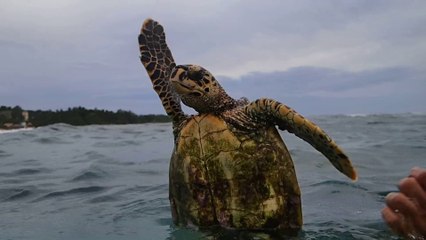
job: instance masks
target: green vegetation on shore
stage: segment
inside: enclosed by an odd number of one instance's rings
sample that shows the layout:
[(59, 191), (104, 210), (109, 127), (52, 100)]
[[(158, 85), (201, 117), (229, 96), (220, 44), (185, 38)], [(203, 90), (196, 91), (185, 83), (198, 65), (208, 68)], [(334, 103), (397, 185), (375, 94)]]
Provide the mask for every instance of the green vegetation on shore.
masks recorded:
[(54, 111), (50, 110), (45, 111), (41, 110), (31, 111), (33, 110), (24, 110), (18, 106), (12, 107), (0, 106), (0, 128), (6, 124), (20, 124), (25, 121), (24, 112), (28, 112), (28, 119), (27, 124), (35, 127), (48, 125), (58, 123), (64, 123), (74, 125), (107, 124), (130, 124), (156, 122), (169, 122), (170, 120), (168, 116), (164, 115), (138, 115), (130, 111), (120, 110), (115, 112), (111, 111), (95, 109), (88, 109), (81, 107), (68, 108), (67, 110), (58, 110)]

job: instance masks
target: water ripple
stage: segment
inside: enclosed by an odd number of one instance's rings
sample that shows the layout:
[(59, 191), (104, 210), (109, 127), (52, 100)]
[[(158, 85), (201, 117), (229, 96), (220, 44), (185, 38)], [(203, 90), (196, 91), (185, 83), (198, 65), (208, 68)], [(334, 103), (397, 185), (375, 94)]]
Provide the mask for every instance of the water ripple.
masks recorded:
[(120, 197), (112, 195), (104, 195), (106, 196), (101, 196), (90, 199), (88, 202), (91, 203), (95, 204), (99, 203), (112, 202), (120, 201), (121, 199)]
[(70, 144), (71, 142), (61, 140), (60, 138), (56, 137), (40, 137), (42, 138), (37, 138), (34, 140), (33, 141), (37, 143), (50, 145), (51, 144)]
[(103, 178), (103, 174), (102, 174), (98, 172), (90, 171), (86, 171), (71, 179), (71, 182), (85, 181), (90, 180), (98, 179)]
[(20, 169), (13, 172), (12, 175), (31, 175), (43, 173), (47, 173), (51, 172), (51, 170), (44, 168), (22, 168), (24, 169)]
[(5, 151), (0, 150), (0, 157), (9, 157), (14, 155), (12, 154), (8, 153)]
[(13, 201), (28, 197), (29, 196), (33, 194), (33, 191), (23, 188), (13, 188), (9, 189), (0, 189), (0, 198), (1, 200), (6, 202), (9, 201)]
[(74, 188), (69, 190), (63, 191), (57, 191), (49, 193), (38, 199), (38, 201), (53, 198), (66, 196), (73, 195), (85, 194), (96, 193), (101, 192), (106, 190), (107, 189), (106, 187), (96, 186), (88, 186), (90, 187), (86, 187)]
[(357, 189), (361, 189), (367, 191), (368, 189), (358, 184), (353, 183), (345, 181), (331, 180), (325, 180), (327, 181), (318, 182), (320, 183), (315, 183), (310, 185), (311, 187), (324, 186), (342, 186), (349, 187)]
[(13, 201), (28, 197), (29, 196), (33, 194), (33, 192), (29, 190), (25, 189), (20, 189), (16, 191), (18, 192), (9, 197), (4, 200), (5, 201)]
[(162, 213), (171, 211), (170, 210), (169, 200), (167, 196), (162, 198), (148, 199), (141, 199), (124, 204), (120, 205), (120, 213), (115, 216), (113, 220), (118, 221), (124, 218), (139, 218), (143, 216), (155, 216)]

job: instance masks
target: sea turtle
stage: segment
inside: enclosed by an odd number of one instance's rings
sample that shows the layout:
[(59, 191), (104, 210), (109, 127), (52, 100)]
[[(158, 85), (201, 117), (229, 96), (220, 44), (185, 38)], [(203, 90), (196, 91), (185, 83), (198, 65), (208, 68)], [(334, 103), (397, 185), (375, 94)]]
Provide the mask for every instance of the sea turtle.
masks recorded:
[[(357, 175), (348, 158), (336, 144), (322, 129), (287, 106), (274, 100), (265, 98), (250, 102), (244, 98), (237, 100), (228, 95), (210, 72), (197, 65), (176, 65), (167, 44), (163, 27), (157, 22), (148, 18), (143, 24), (139, 37), (141, 60), (167, 113), (172, 118), (175, 146), (171, 158), (169, 176), (169, 196), (174, 224), (178, 225), (206, 227), (215, 226), (234, 229), (265, 230), (297, 230), (301, 228), (302, 222), (300, 191), (291, 157), (276, 128), (288, 131), (303, 139), (327, 157), (336, 168), (351, 179), (356, 180)], [(198, 115), (186, 116), (181, 108), (180, 101), (197, 111)]]

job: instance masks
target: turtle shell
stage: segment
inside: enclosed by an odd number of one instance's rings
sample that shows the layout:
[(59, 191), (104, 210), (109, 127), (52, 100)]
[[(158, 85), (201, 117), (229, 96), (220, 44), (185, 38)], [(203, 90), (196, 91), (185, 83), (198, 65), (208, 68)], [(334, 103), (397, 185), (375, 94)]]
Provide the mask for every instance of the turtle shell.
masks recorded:
[(259, 230), (274, 230), (299, 229), (302, 224), (302, 217), (300, 192), (292, 160), (287, 148), (275, 127), (260, 127), (253, 131), (242, 130), (233, 126), (221, 118), (212, 114), (202, 114), (190, 118), (182, 128), (177, 138), (170, 165), (170, 199), (174, 223), (178, 225), (191, 226), (220, 226), (225, 228)]

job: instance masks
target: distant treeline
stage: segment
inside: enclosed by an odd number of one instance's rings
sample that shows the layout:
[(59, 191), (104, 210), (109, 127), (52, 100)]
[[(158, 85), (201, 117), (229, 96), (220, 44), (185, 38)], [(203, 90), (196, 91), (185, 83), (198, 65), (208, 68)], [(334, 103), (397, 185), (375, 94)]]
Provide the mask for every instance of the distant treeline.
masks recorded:
[(28, 112), (28, 123), (35, 127), (48, 125), (58, 123), (64, 123), (74, 125), (106, 124), (130, 124), (156, 122), (169, 122), (170, 120), (168, 116), (164, 115), (138, 115), (130, 111), (120, 110), (115, 112), (111, 111), (94, 109), (88, 109), (81, 107), (68, 108), (67, 110), (58, 110), (54, 111), (50, 110), (45, 111), (41, 110), (32, 111), (30, 110), (24, 110), (19, 106), (12, 107), (0, 106), (0, 128), (6, 123), (10, 123), (19, 124), (25, 121), (25, 118), (23, 112)]

